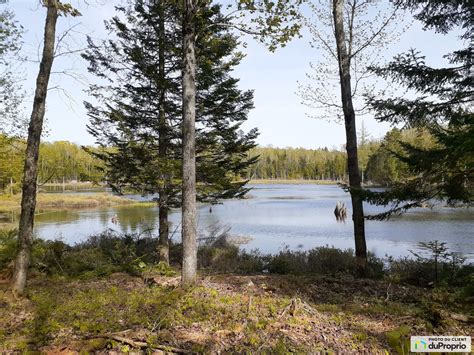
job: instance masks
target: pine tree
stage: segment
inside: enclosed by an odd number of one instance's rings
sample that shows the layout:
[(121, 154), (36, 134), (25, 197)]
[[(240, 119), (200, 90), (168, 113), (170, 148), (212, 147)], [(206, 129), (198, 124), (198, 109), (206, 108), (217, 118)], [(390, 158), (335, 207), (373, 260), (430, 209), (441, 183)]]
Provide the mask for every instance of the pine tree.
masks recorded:
[[(386, 218), (410, 208), (419, 206), (434, 199), (446, 199), (450, 205), (464, 204), (472, 205), (473, 197), (474, 155), (474, 115), (472, 110), (474, 94), (474, 81), (472, 75), (472, 46), (469, 45), (445, 56), (449, 59), (450, 66), (443, 68), (432, 68), (427, 65), (424, 56), (414, 49), (404, 54), (399, 55), (385, 67), (372, 68), (375, 73), (391, 80), (415, 92), (417, 96), (382, 99), (373, 97), (369, 99), (369, 103), (376, 113), (378, 120), (394, 123), (403, 123), (408, 127), (425, 127), (436, 138), (437, 144), (432, 147), (417, 147), (413, 144), (401, 143), (404, 152), (396, 156), (404, 162), (416, 173), (416, 177), (394, 186), (387, 193), (368, 193), (365, 199), (383, 205), (391, 205), (391, 210), (372, 218)], [(445, 34), (451, 31), (462, 29), (461, 39), (468, 42), (472, 33), (472, 25), (473, 9), (470, 3), (462, 0), (441, 1), (437, 0), (424, 0), (420, 1), (406, 0), (400, 4), (417, 12), (414, 16), (425, 25), (425, 29), (431, 29)]]
[[(105, 163), (108, 183), (117, 191), (130, 187), (145, 194), (158, 194), (160, 221), (160, 259), (168, 262), (168, 209), (181, 206), (182, 166), (182, 119), (181, 98), (182, 40), (180, 8), (166, 1), (157, 1), (152, 4), (138, 4), (131, 8), (117, 7), (125, 19), (114, 17), (107, 25), (117, 38), (96, 45), (90, 39), (88, 52), (84, 56), (89, 62), (89, 71), (106, 80), (104, 84), (91, 86), (90, 93), (98, 100), (96, 104), (86, 103), (91, 121), (88, 127), (90, 132), (104, 148), (101, 153), (96, 153)], [(255, 158), (249, 158), (247, 151), (252, 148), (258, 131), (252, 130), (245, 134), (239, 129), (252, 105), (253, 94), (249, 91), (243, 92), (237, 88), (238, 80), (230, 77), (230, 72), (239, 62), (242, 56), (235, 50), (238, 44), (237, 39), (224, 28), (208, 26), (209, 21), (223, 21), (219, 6), (203, 6), (199, 10), (196, 49), (197, 65), (196, 129), (197, 181), (198, 199), (205, 202), (216, 203), (221, 199), (242, 196), (247, 190), (241, 176), (246, 176), (246, 169), (255, 162)]]

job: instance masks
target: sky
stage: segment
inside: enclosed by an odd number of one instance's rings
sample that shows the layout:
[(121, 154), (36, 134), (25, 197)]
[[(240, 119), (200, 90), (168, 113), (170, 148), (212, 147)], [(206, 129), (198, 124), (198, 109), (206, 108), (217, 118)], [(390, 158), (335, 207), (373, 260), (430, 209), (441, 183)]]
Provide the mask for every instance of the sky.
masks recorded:
[[(262, 146), (287, 147), (301, 147), (311, 149), (322, 147), (341, 149), (345, 141), (344, 126), (333, 121), (308, 117), (312, 110), (303, 104), (298, 92), (298, 82), (307, 83), (306, 75), (310, 70), (310, 63), (320, 58), (321, 52), (310, 46), (308, 32), (303, 30), (303, 38), (296, 38), (286, 46), (273, 53), (251, 38), (242, 38), (248, 44), (245, 50), (246, 56), (233, 75), (240, 79), (240, 88), (246, 90), (254, 90), (254, 101), (255, 107), (249, 114), (249, 118), (242, 128), (246, 130), (256, 127), (261, 131), (257, 143)], [(87, 72), (87, 65), (77, 53), (69, 56), (61, 56), (55, 59), (47, 101), (45, 141), (67, 140), (84, 145), (94, 144), (94, 138), (87, 133), (86, 126), (89, 122), (82, 102), (89, 99), (85, 91), (88, 82), (95, 80)], [(0, 9), (9, 8), (14, 12), (17, 20), (25, 28), (23, 51), (32, 61), (28, 62), (21, 74), (27, 95), (24, 103), (26, 116), (31, 112), (33, 89), (39, 65), (38, 60), (44, 27), (45, 9), (38, 5), (40, 0), (9, 0), (7, 5), (0, 2)], [(102, 22), (114, 16), (114, 4), (118, 1), (106, 0), (73, 0), (72, 4), (78, 8), (83, 16), (76, 18), (59, 17), (57, 35), (74, 25), (68, 43), (70, 49), (83, 49), (86, 34), (96, 39), (103, 38), (107, 35)], [(381, 64), (388, 61), (395, 55), (411, 48), (419, 49), (427, 58), (427, 64), (435, 66), (446, 65), (443, 55), (459, 47), (458, 40), (454, 34), (444, 35), (436, 34), (432, 31), (424, 31), (420, 23), (414, 20), (408, 30), (400, 36), (399, 40), (388, 47), (385, 53), (377, 62)], [(363, 121), (372, 138), (380, 139), (391, 126), (375, 121), (370, 114), (358, 119), (358, 129)], [(61, 74), (65, 71), (75, 76)]]

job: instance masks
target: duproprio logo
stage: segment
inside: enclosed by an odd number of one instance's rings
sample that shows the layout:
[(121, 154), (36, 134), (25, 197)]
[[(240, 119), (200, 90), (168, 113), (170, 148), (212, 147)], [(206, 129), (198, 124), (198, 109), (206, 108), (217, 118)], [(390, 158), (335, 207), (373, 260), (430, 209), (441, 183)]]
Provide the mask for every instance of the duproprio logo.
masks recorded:
[(458, 352), (471, 352), (471, 336), (412, 336), (410, 340), (411, 352), (441, 352), (445, 353)]
[(414, 342), (414, 346), (415, 350), (426, 350), (427, 348), (427, 342), (423, 340), (418, 340)]

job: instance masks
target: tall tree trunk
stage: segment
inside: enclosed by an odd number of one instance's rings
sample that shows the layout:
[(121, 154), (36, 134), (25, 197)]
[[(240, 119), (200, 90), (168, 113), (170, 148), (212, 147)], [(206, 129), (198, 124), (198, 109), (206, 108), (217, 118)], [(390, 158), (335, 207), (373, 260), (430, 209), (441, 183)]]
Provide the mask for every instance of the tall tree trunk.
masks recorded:
[(58, 12), (56, 0), (48, 0), (47, 5), (47, 12), (44, 36), (44, 44), (39, 73), (37, 77), (35, 94), (32, 112), (29, 125), (24, 170), (21, 207), (21, 212), (19, 225), (18, 244), (14, 270), (12, 281), (12, 289), (14, 293), (20, 296), (24, 293), (31, 254), (33, 231), (34, 217), (36, 201), (39, 148), (42, 131), (45, 112), (45, 106), (49, 79), (54, 57), (54, 52), (56, 25), (58, 16)]
[(342, 104), (344, 116), (346, 136), (346, 145), (348, 164), (350, 191), (352, 205), (356, 256), (357, 266), (359, 273), (364, 274), (366, 269), (367, 259), (367, 252), (365, 236), (365, 229), (363, 205), (362, 199), (360, 195), (361, 183), (360, 174), (358, 164), (357, 140), (355, 116), (352, 99), (352, 95), (350, 69), (350, 55), (347, 50), (343, 18), (344, 14), (344, 0), (333, 0), (333, 12), (335, 36), (337, 47)]
[(169, 226), (168, 215), (169, 207), (168, 194), (170, 182), (168, 168), (163, 164), (167, 159), (169, 137), (168, 136), (169, 132), (166, 121), (165, 108), (166, 89), (165, 86), (165, 24), (164, 0), (159, 0), (158, 8), (159, 24), (159, 80), (162, 87), (161, 95), (159, 105), (159, 150), (158, 154), (162, 171), (161, 177), (163, 182), (159, 191), (159, 260), (169, 265)]
[(197, 260), (197, 242), (196, 237), (197, 233), (196, 204), (196, 170), (195, 147), (195, 116), (196, 86), (195, 77), (196, 69), (195, 46), (195, 28), (196, 0), (184, 0), (183, 33), (183, 69), (182, 82), (183, 98), (183, 120), (182, 124), (183, 144), (183, 175), (182, 198), (182, 231), (183, 253), (182, 278), (182, 286), (188, 286), (194, 284), (196, 280)]

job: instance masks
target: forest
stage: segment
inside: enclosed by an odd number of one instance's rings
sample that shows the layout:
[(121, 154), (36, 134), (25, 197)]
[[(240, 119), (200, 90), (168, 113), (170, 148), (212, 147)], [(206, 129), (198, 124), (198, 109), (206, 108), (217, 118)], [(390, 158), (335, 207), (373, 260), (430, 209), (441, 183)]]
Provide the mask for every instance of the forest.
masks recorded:
[[(319, 149), (255, 147), (248, 151), (249, 158), (259, 157), (246, 174), (242, 174), (238, 179), (257, 180), (316, 180), (334, 182), (347, 181), (348, 177), (346, 159), (346, 153), (342, 150), (330, 150), (326, 147)], [(418, 129), (404, 130), (392, 129), (382, 140), (367, 139), (362, 132), (358, 147), (359, 155), (359, 164), (363, 183), (379, 186), (390, 186), (416, 174), (405, 162), (390, 152), (405, 153), (398, 142), (408, 143), (420, 148), (426, 148), (435, 145), (434, 137), (426, 131)], [(83, 182), (90, 182), (101, 186), (106, 185), (106, 177), (102, 161), (90, 153), (98, 149), (92, 146), (85, 147), (66, 141), (44, 142), (40, 145), (38, 181), (38, 185)], [(0, 187), (3, 193), (19, 193), (21, 189), (21, 181), (25, 144), (24, 140), (3, 136), (0, 146), (2, 154), (0, 158)]]
[[(472, 5), (464, 0), (408, 0), (377, 2), (366, 0), (211, 0), (95, 1), (37, 0), (35, 10), (9, 0), (0, 2), (0, 353), (277, 353), (409, 353), (429, 349), (470, 353), (474, 322), (474, 262), (473, 225), (474, 131), (472, 63)], [(300, 140), (315, 139), (312, 145), (261, 144), (264, 138), (280, 139), (277, 128), (283, 121), (290, 131), (300, 121), (283, 113), (291, 98), (279, 102), (270, 96), (275, 88), (260, 89), (264, 73), (297, 83), (298, 105), (305, 107), (307, 119), (316, 122), (312, 133), (302, 123)], [(309, 62), (304, 80), (295, 76), (290, 59), (277, 55), (297, 41), (305, 41), (307, 48), (296, 53)], [(240, 70), (254, 51), (268, 55), (265, 67), (251, 72)], [(385, 127), (383, 135), (372, 136), (364, 120)], [(322, 121), (338, 126), (340, 136), (327, 137)], [(79, 129), (65, 111), (64, 99), (70, 103), (70, 114), (86, 123)], [(419, 48), (394, 46), (407, 34)], [(285, 63), (284, 72), (271, 72), (276, 61)], [(50, 131), (73, 139), (48, 140)], [(268, 118), (251, 114), (267, 105)], [(241, 83), (249, 75), (255, 89)], [(31, 32), (40, 43), (33, 44)]]

